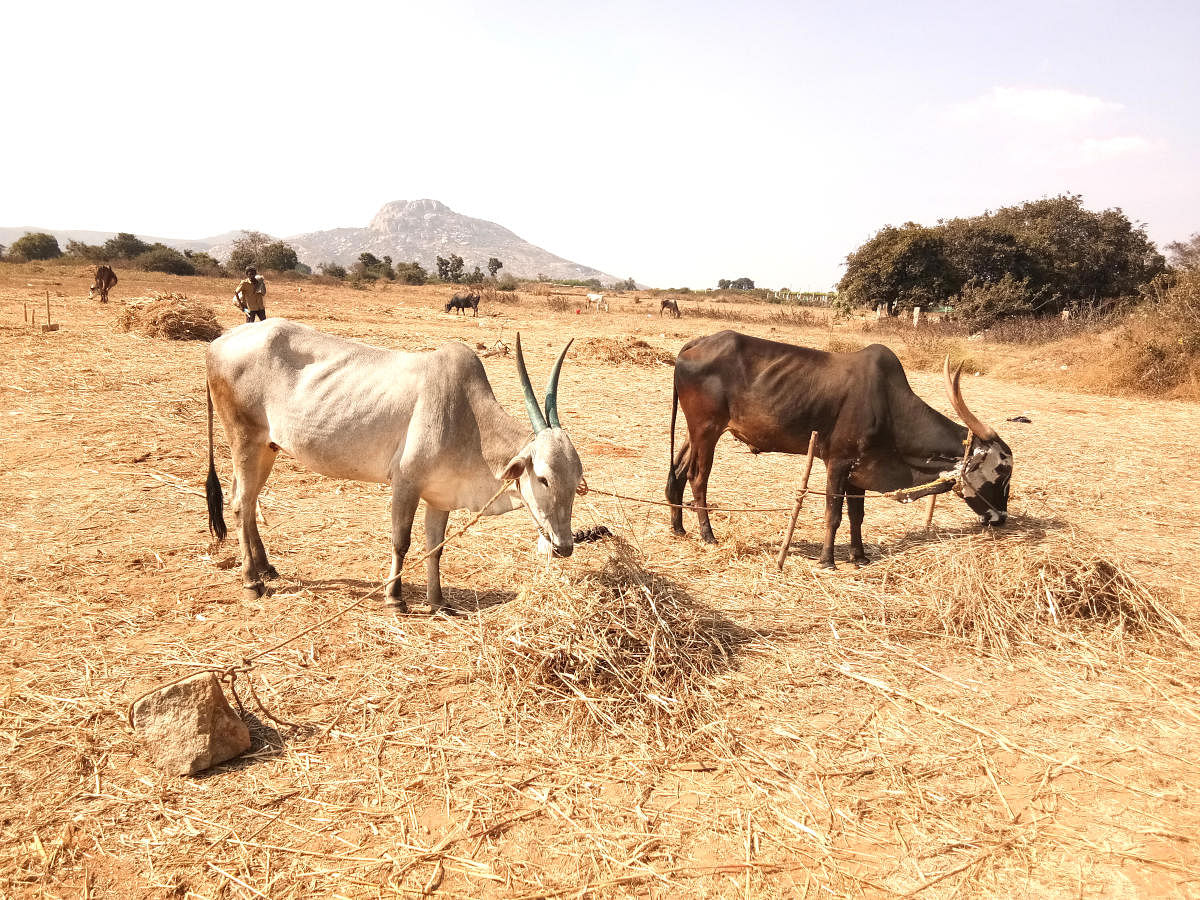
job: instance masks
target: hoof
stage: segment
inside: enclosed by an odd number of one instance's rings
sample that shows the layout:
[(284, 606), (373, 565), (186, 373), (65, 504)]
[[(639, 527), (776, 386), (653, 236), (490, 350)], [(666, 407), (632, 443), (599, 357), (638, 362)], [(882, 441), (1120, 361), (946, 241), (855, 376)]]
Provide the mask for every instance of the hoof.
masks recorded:
[(392, 598), (388, 597), (385, 601), (384, 605), (386, 609), (396, 613), (407, 614), (409, 611), (406, 601), (402, 598)]
[(257, 600), (266, 595), (266, 587), (263, 582), (259, 581), (251, 584), (243, 585), (242, 592), (244, 600)]
[(458, 610), (450, 606), (438, 606), (434, 607), (431, 607), (431, 615), (436, 616), (442, 616), (450, 618), (458, 617), (460, 614)]
[(672, 525), (672, 533), (677, 536), (685, 536), (687, 532), (682, 525)]
[(861, 568), (869, 565), (870, 561), (868, 557), (865, 556), (861, 557), (854, 557), (851, 561), (855, 568)]
[(830, 572), (837, 571), (834, 562), (821, 560), (822, 561), (818, 561), (816, 568), (815, 566), (816, 571)]
[(276, 580), (280, 577), (278, 572), (273, 565), (268, 565), (265, 570), (262, 571), (261, 576), (267, 580)]
[(715, 535), (710, 532), (702, 535), (704, 542), (715, 545), (719, 542), (716, 540)]

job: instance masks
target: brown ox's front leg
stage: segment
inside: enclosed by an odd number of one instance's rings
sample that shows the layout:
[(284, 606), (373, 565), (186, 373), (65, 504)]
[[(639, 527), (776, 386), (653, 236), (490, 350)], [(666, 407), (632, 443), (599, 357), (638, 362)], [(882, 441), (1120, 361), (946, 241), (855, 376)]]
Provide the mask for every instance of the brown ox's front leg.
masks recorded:
[(840, 525), (842, 517), (843, 496), (846, 492), (849, 475), (853, 463), (847, 459), (827, 462), (825, 537), (818, 564), (820, 568), (834, 569), (834, 545), (836, 533)]
[(862, 531), (862, 525), (865, 515), (865, 492), (862, 488), (848, 487), (846, 501), (849, 516), (850, 530), (851, 562), (856, 566), (866, 565), (869, 561), (863, 546)]

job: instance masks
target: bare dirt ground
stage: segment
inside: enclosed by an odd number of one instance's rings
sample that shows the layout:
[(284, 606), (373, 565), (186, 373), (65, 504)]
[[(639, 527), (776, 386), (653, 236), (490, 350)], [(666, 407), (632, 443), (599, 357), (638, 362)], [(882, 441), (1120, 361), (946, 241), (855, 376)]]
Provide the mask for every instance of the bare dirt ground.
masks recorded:
[[(939, 504), (932, 533), (922, 533), (924, 508), (868, 500), (866, 534), (872, 567), (816, 576), (821, 504), (806, 505), (784, 574), (773, 568), (785, 513), (717, 513), (718, 547), (670, 533), (666, 508), (589, 494), (576, 503), (576, 527), (606, 523), (641, 553), (644, 564), (744, 633), (730, 667), (707, 686), (719, 703), (713, 720), (660, 746), (640, 735), (576, 731), (553, 717), (503, 709), (476, 663), (489, 622), (519, 609), (529, 583), (571, 583), (607, 559), (604, 543), (586, 545), (547, 572), (534, 555), (535, 530), (521, 511), (479, 523), (444, 555), (443, 584), (465, 617), (394, 616), (373, 601), (264, 661), (251, 676), (267, 707), (296, 727), (252, 719), (253, 751), (196, 779), (167, 777), (153, 767), (124, 721), (127, 704), (144, 691), (195, 666), (229, 664), (319, 620), (386, 577), (389, 529), (386, 488), (322, 479), (281, 458), (263, 496), (264, 540), (282, 577), (272, 594), (250, 603), (239, 592), (235, 544), (214, 545), (206, 529), (203, 343), (152, 340), (112, 329), (123, 298), (168, 290), (210, 301), (227, 327), (241, 319), (230, 303), (231, 281), (122, 273), (111, 304), (88, 301), (85, 269), (0, 266), (0, 739), (0, 894), (7, 896), (369, 896), (436, 892), (450, 896), (840, 896), (845, 895), (1200, 896), (1200, 655), (1180, 642), (1082, 631), (1004, 653), (914, 625), (888, 584), (888, 566), (936, 546), (967, 555), (1016, 535), (1033, 546), (1086, 546), (1120, 561), (1195, 628), (1200, 544), (1194, 485), (1200, 477), (1200, 407), (1078, 394), (1035, 383), (970, 377), (966, 398), (1012, 445), (1016, 460), (1009, 536), (981, 536), (959, 500)], [(866, 340), (860, 326), (790, 321), (776, 307), (683, 303), (683, 320), (659, 319), (656, 300), (614, 297), (610, 314), (577, 314), (570, 299), (522, 295), (517, 303), (484, 305), (477, 320), (442, 313), (444, 288), (353, 289), (272, 281), (267, 310), (390, 349), (426, 350), (452, 339), (489, 347), (520, 330), (537, 384), (566, 338), (640, 340), (673, 353), (690, 337), (728, 327), (809, 345)], [(582, 352), (565, 364), (559, 403), (593, 488), (661, 500), (667, 462), (671, 368), (648, 355), (625, 363)], [(709, 502), (726, 506), (787, 507), (802, 460), (751, 454), (728, 438), (719, 445)], [(522, 407), (512, 357), (485, 360), (497, 397), (516, 415)], [(47, 289), (60, 331), (43, 335), (22, 323), (22, 301), (44, 304)], [(934, 371), (909, 371), (920, 396), (949, 413)], [(423, 601), (423, 572), (404, 585), (410, 599)], [(996, 359), (1021, 355), (1007, 348), (979, 348)], [(229, 482), (223, 435), (217, 470)]]

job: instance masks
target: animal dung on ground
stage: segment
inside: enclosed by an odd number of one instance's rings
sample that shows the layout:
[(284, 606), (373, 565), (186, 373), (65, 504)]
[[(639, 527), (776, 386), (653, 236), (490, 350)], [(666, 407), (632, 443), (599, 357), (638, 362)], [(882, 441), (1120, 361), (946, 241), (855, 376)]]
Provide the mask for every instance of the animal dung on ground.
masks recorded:
[(606, 525), (599, 525), (578, 530), (573, 533), (573, 543), (577, 544), (598, 541), (606, 537), (612, 537), (612, 532)]
[(626, 363), (643, 366), (652, 366), (660, 364), (673, 364), (675, 356), (672, 352), (655, 347), (638, 337), (627, 336), (623, 337), (601, 337), (588, 339), (577, 345), (575, 355), (577, 359), (619, 364)]
[(178, 293), (156, 294), (146, 297), (135, 298), (126, 302), (125, 308), (116, 320), (116, 327), (123, 331), (134, 331), (149, 337), (172, 340), (197, 340), (210, 341), (221, 335), (223, 331), (214, 312), (209, 306)]
[(209, 671), (168, 685), (138, 700), (133, 706), (131, 719), (135, 730), (154, 759), (156, 765), (170, 775), (192, 775), (233, 758), (249, 749), (251, 742), (248, 727), (229, 705), (222, 691), (216, 673)]

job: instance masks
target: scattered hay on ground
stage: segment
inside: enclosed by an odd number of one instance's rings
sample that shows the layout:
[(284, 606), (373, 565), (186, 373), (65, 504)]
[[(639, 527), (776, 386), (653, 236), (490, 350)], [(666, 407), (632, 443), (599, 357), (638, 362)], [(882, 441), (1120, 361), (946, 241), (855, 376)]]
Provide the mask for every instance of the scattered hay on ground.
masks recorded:
[(479, 645), (472, 660), (479, 681), (490, 684), (498, 694), (497, 703), (512, 718), (560, 719), (577, 731), (590, 731), (592, 737), (625, 735), (667, 746), (692, 737), (699, 726), (714, 719), (716, 703), (712, 690), (714, 677), (731, 666), (737, 648), (751, 637), (750, 633), (694, 600), (671, 580), (643, 569), (629, 545), (614, 537), (607, 542), (608, 556), (601, 569), (570, 583), (547, 576), (534, 581), (492, 618), (479, 617)]
[(1102, 632), (1110, 638), (1166, 639), (1192, 646), (1196, 639), (1158, 595), (1133, 576), (1118, 559), (1096, 552), (1095, 542), (1078, 536), (1041, 542), (1027, 534), (994, 535), (985, 533), (970, 538), (926, 543), (891, 558), (883, 565), (864, 570), (872, 587), (893, 594), (927, 626), (1006, 654), (1020, 647), (1055, 645), (1065, 636), (1080, 637), (1086, 632)]
[(587, 339), (577, 345), (576, 356), (581, 359), (617, 364), (626, 363), (643, 366), (652, 366), (661, 364), (674, 365), (674, 354), (669, 351), (656, 347), (637, 337), (626, 336), (624, 337), (602, 337)]
[(124, 309), (118, 317), (115, 324), (119, 330), (136, 332), (151, 337), (172, 340), (197, 340), (210, 341), (221, 335), (223, 331), (212, 308), (181, 293), (155, 293), (149, 296), (136, 298), (126, 301)]

